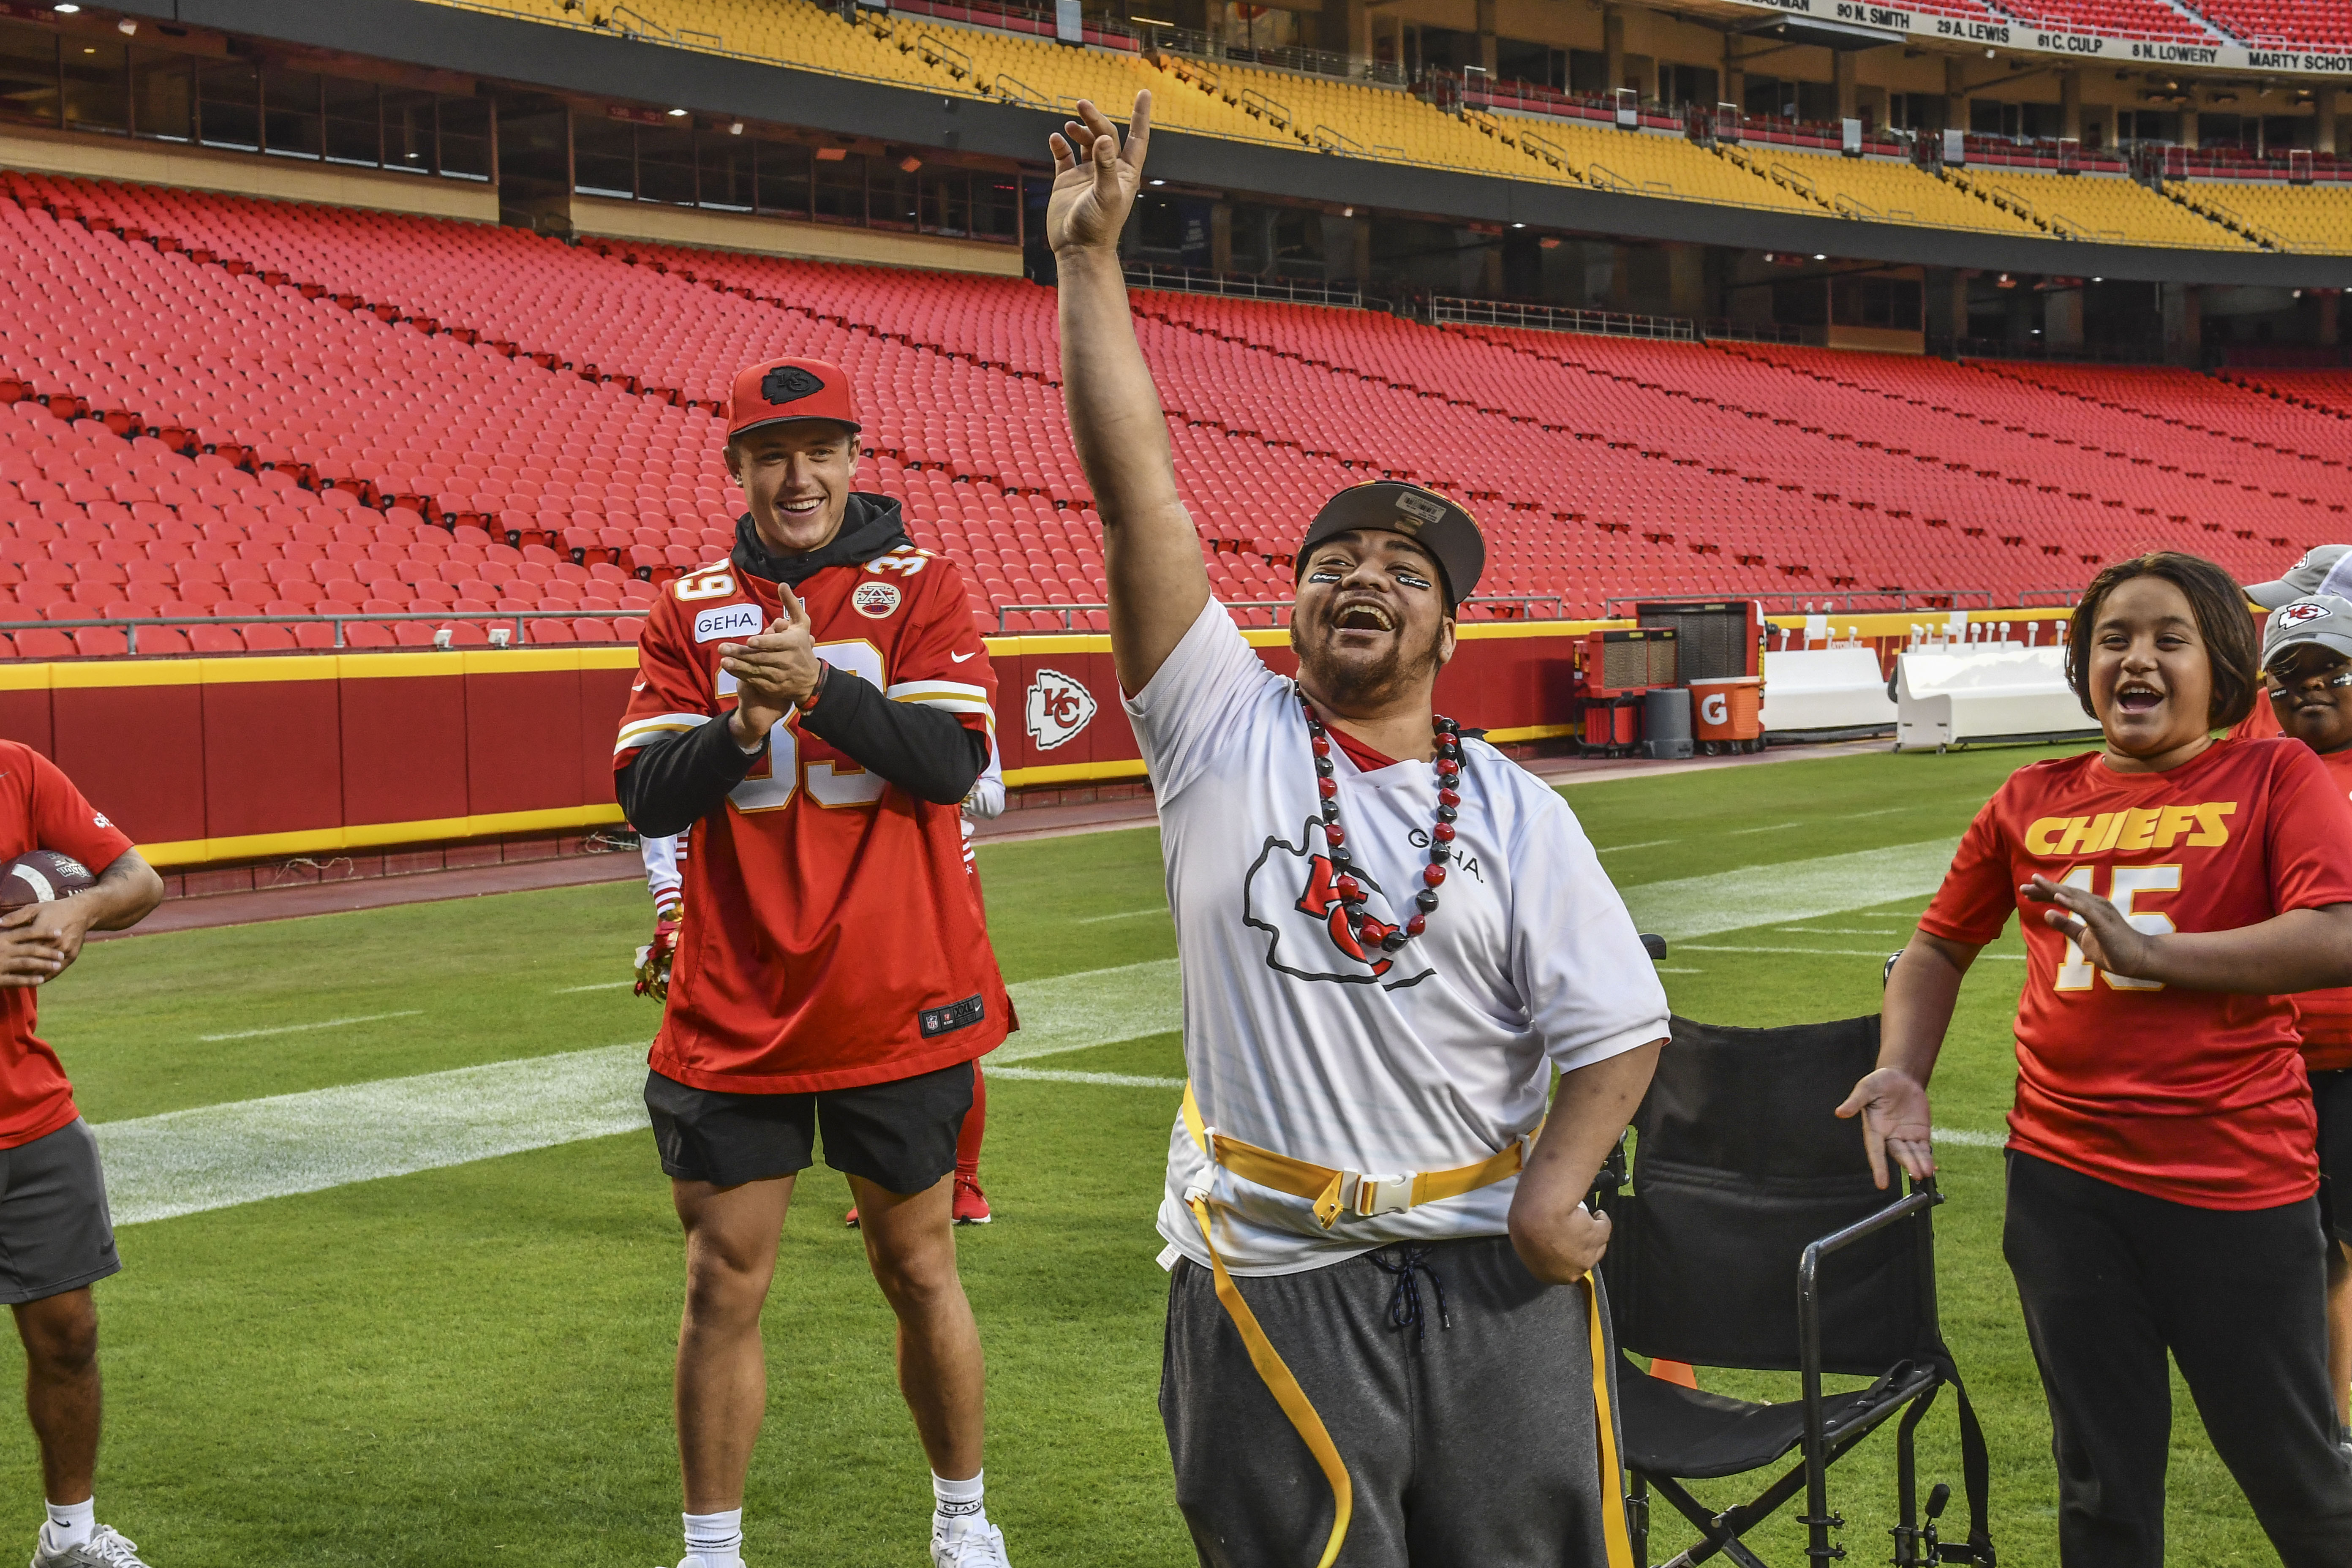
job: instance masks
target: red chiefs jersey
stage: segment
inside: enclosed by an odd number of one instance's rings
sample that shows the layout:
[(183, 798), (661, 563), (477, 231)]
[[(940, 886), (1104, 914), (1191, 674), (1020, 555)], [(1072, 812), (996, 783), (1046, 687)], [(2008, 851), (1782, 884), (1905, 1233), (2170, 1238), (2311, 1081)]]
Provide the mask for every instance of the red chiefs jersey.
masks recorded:
[(2248, 1210), (2298, 1201), (2315, 1191), (2315, 1121), (2291, 998), (2177, 990), (2099, 972), (2018, 889), (2037, 873), (2107, 897), (2142, 931), (2212, 931), (2252, 925), (2290, 909), (2352, 902), (2352, 805), (2309, 749), (2286, 740), (2224, 741), (2165, 773), (2117, 773), (2095, 752), (2032, 764), (2014, 774), (1975, 817), (1920, 930), (1972, 945), (1991, 942), (2016, 911), (2030, 962), (2014, 1031), (2020, 1078), (2010, 1120), (2012, 1148), (2127, 1188), (2203, 1209)]
[[(2352, 986), (2300, 994), (2294, 998), (2299, 1012), (2305, 1065), (2311, 1070), (2352, 1069)], [(2319, 756), (2338, 794), (2352, 798), (2352, 747)]]
[[(963, 867), (959, 806), (917, 799), (799, 728), (795, 713), (772, 730), (769, 753), (717, 811), (692, 826), (683, 869), (684, 916), (664, 1019), (649, 1057), (654, 1070), (693, 1087), (738, 1092), (797, 1093), (892, 1081), (977, 1058), (1003, 1041), (1010, 1023), (1010, 1003), (987, 938), (977, 882)], [(903, 545), (865, 564), (824, 567), (798, 585), (820, 656), (843, 676), (866, 679), (894, 700), (942, 708), (981, 734), (991, 731), (995, 680), (958, 570), (948, 561)], [(735, 707), (734, 679), (719, 668), (719, 647), (761, 631), (782, 613), (777, 585), (721, 563), (673, 581), (648, 616), (640, 640), (640, 675), (617, 738), (615, 768), (648, 741), (727, 715)]]
[[(37, 849), (55, 850), (79, 860), (95, 876), (132, 847), (131, 841), (88, 802), (63, 772), (43, 755), (20, 742), (0, 741), (0, 860)], [(0, 1148), (14, 1148), (69, 1124), (79, 1116), (68, 1078), (53, 1048), (36, 1036), (38, 987), (0, 987)]]

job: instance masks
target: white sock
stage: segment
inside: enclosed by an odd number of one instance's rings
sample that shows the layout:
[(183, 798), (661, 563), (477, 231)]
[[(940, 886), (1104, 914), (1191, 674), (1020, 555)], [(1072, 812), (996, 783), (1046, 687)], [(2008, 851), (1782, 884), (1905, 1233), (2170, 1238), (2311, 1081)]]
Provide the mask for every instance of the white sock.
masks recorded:
[(950, 1480), (933, 1474), (932, 1479), (935, 1500), (934, 1531), (952, 1537), (986, 1521), (983, 1500), (984, 1470), (967, 1479)]
[(49, 1544), (54, 1549), (61, 1550), (86, 1543), (91, 1537), (94, 1528), (94, 1499), (73, 1504), (46, 1503), (47, 1521), (46, 1529)]
[(740, 1525), (742, 1510), (736, 1510), (700, 1515), (683, 1513), (685, 1544), (688, 1554), (698, 1559), (707, 1568), (741, 1568), (742, 1534)]

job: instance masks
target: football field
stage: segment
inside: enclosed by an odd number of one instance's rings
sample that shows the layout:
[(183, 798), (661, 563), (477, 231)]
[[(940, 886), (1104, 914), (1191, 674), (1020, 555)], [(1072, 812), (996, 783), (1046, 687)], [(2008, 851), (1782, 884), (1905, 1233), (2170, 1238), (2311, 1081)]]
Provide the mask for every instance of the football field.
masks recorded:
[[(681, 1247), (638, 1097), (655, 1010), (627, 988), (628, 958), (650, 925), (642, 885), (619, 882), (96, 943), (43, 999), (43, 1035), (58, 1046), (106, 1150), (125, 1271), (99, 1288), (108, 1410), (99, 1509), (162, 1568), (239, 1565), (673, 1564), (680, 1553), (669, 1379), (681, 1291)], [(999, 1222), (958, 1236), (989, 1359), (989, 1503), (1017, 1563), (1181, 1568), (1194, 1560), (1174, 1506), (1156, 1404), (1164, 1280), (1152, 1219), (1181, 1067), (1174, 957), (1152, 829), (984, 847), (980, 860), (997, 949), (1026, 1027), (992, 1058), (984, 1179)], [(1663, 975), (1677, 1012), (1706, 1020), (1764, 1026), (1874, 1011), (1883, 959), (1900, 945), (1975, 808), (2011, 770), (2052, 752), (2007, 750), (1941, 756), (1879, 753), (1572, 785), (1565, 792), (1643, 927), (1670, 938)], [(890, 1321), (842, 1216), (845, 1184), (820, 1165), (802, 1182), (767, 1312), (771, 1405), (745, 1507), (752, 1568), (877, 1568), (925, 1562), (927, 1471), (893, 1382)], [(1994, 1461), (1994, 1537), (2005, 1563), (2054, 1562), (2054, 1493), (2047, 1420), (1999, 1243), (2001, 1122), (2014, 1073), (2008, 1027), (2024, 966), (2013, 930), (1971, 973), (1934, 1089), (1948, 1203), (1937, 1215), (1944, 1326), (1985, 1423)], [(2181, 1393), (2176, 1395), (2170, 1526), (2173, 1561), (2211, 1565), (2274, 1562)], [(1893, 1518), (1891, 1429), (1832, 1471), (1853, 1559), (1883, 1561)], [(37, 1463), (20, 1414), (0, 1411), (0, 1557), (19, 1549), (39, 1520)], [(1922, 1430), (1921, 1487), (1960, 1478), (1948, 1395)], [(1802, 1561), (1791, 1507), (1750, 1542), (1772, 1563)], [(1795, 1379), (1701, 1372), (1705, 1387), (1792, 1397)], [(1662, 1505), (1654, 1561), (1689, 1540)], [(1726, 1503), (1752, 1491), (1732, 1481), (1696, 1489)]]

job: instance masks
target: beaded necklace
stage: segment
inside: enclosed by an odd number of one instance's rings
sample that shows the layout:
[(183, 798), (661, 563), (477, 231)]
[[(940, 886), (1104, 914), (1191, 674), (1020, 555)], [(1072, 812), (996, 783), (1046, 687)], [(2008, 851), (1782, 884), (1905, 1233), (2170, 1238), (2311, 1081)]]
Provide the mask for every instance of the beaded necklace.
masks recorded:
[(1366, 891), (1349, 869), (1353, 859), (1339, 814), (1338, 789), (1331, 755), (1332, 742), (1323, 722), (1302, 689), (1293, 683), (1309, 732), (1324, 830), (1334, 871), (1336, 889), (1360, 947), (1395, 952), (1423, 932), (1428, 916), (1439, 906), (1437, 889), (1444, 881), (1460, 801), (1457, 786), (1462, 767), (1458, 724), (1446, 717), (1433, 715), (1433, 731), (1438, 751), (1434, 764), (1439, 805), (1431, 835), (1430, 862), (1423, 873), (1423, 887), (1416, 893), (1417, 910), (1403, 926), (1379, 935), (1379, 921), (1366, 913)]

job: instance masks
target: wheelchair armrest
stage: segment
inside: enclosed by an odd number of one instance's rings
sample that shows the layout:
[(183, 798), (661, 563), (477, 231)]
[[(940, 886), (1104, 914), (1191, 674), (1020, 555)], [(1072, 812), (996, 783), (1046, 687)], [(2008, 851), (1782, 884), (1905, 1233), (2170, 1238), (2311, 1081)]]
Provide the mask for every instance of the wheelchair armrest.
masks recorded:
[(1874, 1213), (1805, 1247), (1799, 1267), (1799, 1317), (1802, 1402), (1805, 1407), (1805, 1445), (1811, 1514), (1821, 1514), (1820, 1481), (1826, 1439), (1822, 1405), (1819, 1281), (1821, 1259), (1897, 1222), (1944, 1202), (1932, 1178), (1912, 1184), (1911, 1193)]

